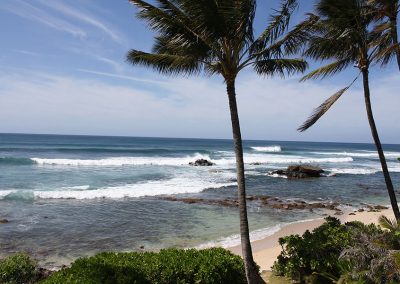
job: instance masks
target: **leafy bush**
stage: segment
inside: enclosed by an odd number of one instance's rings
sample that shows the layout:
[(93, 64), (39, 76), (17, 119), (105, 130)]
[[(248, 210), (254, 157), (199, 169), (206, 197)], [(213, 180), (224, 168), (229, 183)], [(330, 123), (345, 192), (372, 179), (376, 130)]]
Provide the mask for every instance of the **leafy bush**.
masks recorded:
[(43, 282), (48, 284), (53, 283), (85, 283), (89, 284), (106, 283), (154, 283), (158, 284), (177, 283), (241, 283), (246, 283), (243, 260), (238, 256), (234, 255), (230, 252), (221, 248), (211, 248), (213, 249), (198, 250), (192, 249), (186, 250), (170, 249), (162, 250), (158, 253), (151, 252), (137, 253), (101, 253), (95, 256), (86, 258), (80, 258), (73, 263), (70, 268), (65, 268), (54, 274)]
[(340, 258), (348, 262), (351, 267), (347, 273), (348, 278), (359, 281), (362, 283), (400, 283), (400, 234), (399, 236), (400, 227), (395, 220), (391, 221), (387, 218), (381, 217), (380, 221), (380, 225), (387, 230), (373, 234), (364, 232), (359, 232), (355, 235), (353, 243), (351, 247), (345, 249), (342, 253)]
[(297, 235), (293, 235), (282, 238), (278, 241), (282, 247), (282, 253), (278, 256), (278, 260), (274, 264), (273, 269), (276, 274), (286, 276), (303, 283), (331, 283), (333, 282), (322, 275), (329, 275), (334, 278), (339, 278), (342, 270), (343, 265), (339, 259), (340, 253), (354, 242), (354, 235), (360, 232), (365, 232), (369, 234), (378, 234), (381, 230), (373, 225), (365, 225), (359, 222), (352, 222), (342, 225), (338, 219), (331, 217), (327, 217), (325, 223), (311, 232), (307, 230), (302, 236)]
[(0, 283), (14, 284), (31, 283), (35, 277), (37, 272), (36, 271), (36, 262), (30, 259), (29, 256), (23, 253), (19, 253), (8, 257), (0, 261)]

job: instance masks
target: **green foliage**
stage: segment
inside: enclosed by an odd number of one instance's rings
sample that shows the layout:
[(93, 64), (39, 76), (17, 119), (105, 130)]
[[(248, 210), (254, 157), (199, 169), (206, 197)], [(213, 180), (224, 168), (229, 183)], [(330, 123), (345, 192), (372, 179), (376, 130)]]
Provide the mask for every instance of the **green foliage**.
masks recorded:
[(282, 238), (280, 238), (279, 242), (283, 249), (273, 267), (274, 272), (279, 275), (283, 275), (304, 283), (331, 283), (333, 282), (323, 275), (328, 275), (332, 278), (339, 278), (343, 268), (343, 264), (339, 259), (342, 250), (349, 246), (353, 243), (353, 236), (359, 232), (365, 232), (369, 234), (375, 234), (381, 230), (373, 225), (365, 225), (359, 222), (352, 222), (342, 225), (338, 219), (331, 217), (327, 217), (325, 223), (311, 232), (307, 231), (301, 236), (297, 235), (293, 235)]
[(341, 254), (341, 258), (352, 265), (347, 274), (353, 280), (359, 281), (362, 283), (370, 283), (374, 284), (387, 283), (400, 283), (400, 238), (398, 234), (399, 230), (396, 221), (392, 221), (386, 218), (380, 218), (380, 223), (384, 225), (385, 231), (380, 230), (373, 232), (366, 231), (364, 232), (361, 231), (354, 235), (354, 241), (351, 247), (346, 248)]
[(151, 252), (137, 253), (101, 253), (95, 256), (87, 258), (80, 258), (73, 263), (70, 268), (65, 268), (54, 274), (42, 283), (48, 284), (69, 283), (115, 283), (119, 284), (126, 283), (154, 283), (158, 284), (177, 283), (241, 283), (246, 283), (243, 261), (239, 256), (234, 255), (228, 251), (221, 248), (211, 248), (213, 249), (198, 250), (192, 249), (186, 250), (170, 249), (162, 250), (158, 253)]
[(30, 256), (23, 253), (19, 253), (8, 257), (0, 261), (0, 283), (14, 284), (31, 283), (33, 278), (36, 276), (36, 263), (28, 257)]

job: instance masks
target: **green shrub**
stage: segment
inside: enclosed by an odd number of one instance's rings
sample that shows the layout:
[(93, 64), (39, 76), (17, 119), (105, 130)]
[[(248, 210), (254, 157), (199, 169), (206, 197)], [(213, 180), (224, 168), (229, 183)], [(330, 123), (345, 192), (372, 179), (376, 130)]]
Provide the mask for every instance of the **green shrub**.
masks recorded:
[(48, 284), (69, 283), (85, 283), (89, 284), (106, 283), (115, 283), (119, 284), (128, 283), (153, 283), (157, 284), (178, 283), (241, 283), (246, 283), (243, 261), (239, 256), (234, 255), (230, 252), (221, 248), (211, 248), (213, 249), (198, 250), (192, 249), (186, 250), (170, 249), (162, 250), (158, 253), (149, 252), (137, 253), (101, 253), (92, 257), (78, 259), (72, 264), (70, 268), (65, 268), (54, 274), (43, 282)]
[(23, 253), (19, 253), (8, 257), (0, 261), (0, 283), (14, 284), (31, 283), (35, 277), (37, 272), (36, 271), (36, 262), (30, 259), (29, 256)]
[(273, 269), (276, 274), (286, 276), (303, 283), (333, 283), (322, 275), (329, 275), (335, 278), (339, 278), (343, 266), (339, 258), (342, 251), (354, 242), (353, 236), (361, 231), (371, 234), (377, 234), (381, 230), (373, 225), (365, 225), (360, 222), (352, 222), (342, 225), (338, 219), (331, 217), (327, 217), (325, 223), (311, 232), (307, 230), (302, 236), (296, 235), (287, 236), (278, 240), (282, 248), (282, 253), (278, 256), (278, 260), (274, 264)]

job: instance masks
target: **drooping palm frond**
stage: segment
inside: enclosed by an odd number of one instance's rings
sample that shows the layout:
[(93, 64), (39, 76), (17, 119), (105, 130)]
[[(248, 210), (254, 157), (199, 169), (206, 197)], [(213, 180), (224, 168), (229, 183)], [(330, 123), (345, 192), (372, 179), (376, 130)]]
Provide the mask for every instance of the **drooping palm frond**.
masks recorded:
[(379, 217), (379, 225), (383, 228), (389, 230), (393, 232), (397, 232), (396, 231), (400, 232), (400, 223), (399, 223), (394, 219), (392, 220), (390, 219), (386, 216), (383, 215)]
[(334, 104), (356, 81), (358, 79), (358, 75), (352, 82), (351, 84), (344, 88), (340, 90), (334, 94), (326, 100), (318, 107), (314, 110), (312, 114), (297, 130), (301, 132), (305, 131), (315, 124)]
[(269, 76), (278, 75), (284, 78), (286, 74), (291, 75), (297, 73), (302, 73), (308, 68), (308, 64), (305, 60), (301, 59), (289, 59), (279, 58), (277, 59), (273, 59), (259, 60), (254, 63), (254, 70), (260, 75)]

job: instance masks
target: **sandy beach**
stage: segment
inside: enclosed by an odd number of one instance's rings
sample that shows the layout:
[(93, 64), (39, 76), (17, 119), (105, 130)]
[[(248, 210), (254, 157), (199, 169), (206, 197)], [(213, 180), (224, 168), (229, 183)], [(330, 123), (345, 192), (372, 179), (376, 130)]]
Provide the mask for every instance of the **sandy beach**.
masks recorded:
[[(253, 255), (256, 262), (260, 267), (262, 271), (269, 271), (274, 262), (281, 251), (281, 248), (278, 242), (279, 238), (293, 234), (302, 234), (307, 230), (312, 230), (320, 225), (324, 222), (323, 218), (314, 220), (299, 222), (287, 225), (283, 227), (277, 232), (263, 239), (252, 242)], [(369, 224), (370, 223), (378, 223), (378, 218), (382, 215), (388, 216), (390, 219), (394, 218), (393, 213), (391, 209), (387, 209), (380, 212), (354, 212), (355, 215), (348, 215), (353, 212), (348, 212), (340, 216), (335, 216), (343, 222), (358, 221)], [(234, 253), (240, 255), (242, 247), (238, 246), (227, 248)]]

